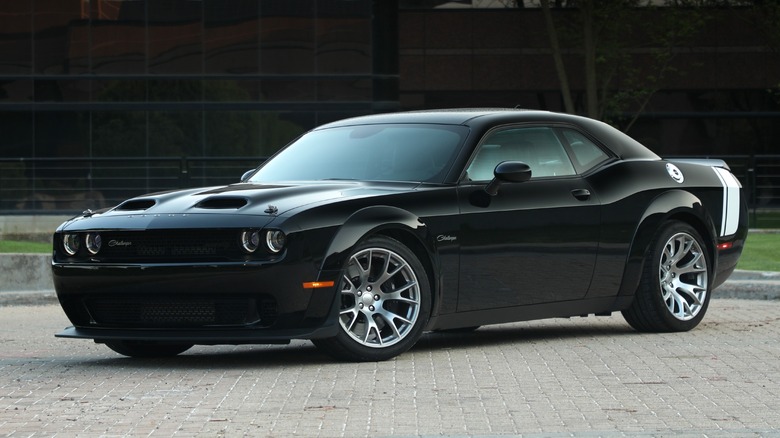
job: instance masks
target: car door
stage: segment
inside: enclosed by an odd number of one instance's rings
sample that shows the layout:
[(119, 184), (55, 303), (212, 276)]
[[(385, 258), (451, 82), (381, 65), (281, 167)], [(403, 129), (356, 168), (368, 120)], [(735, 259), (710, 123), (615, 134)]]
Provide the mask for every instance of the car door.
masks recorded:
[[(564, 146), (566, 138), (553, 127), (523, 126), (499, 129), (489, 132), (479, 146), (458, 189), (461, 224), (459, 236), (460, 260), (458, 311), (467, 311), (580, 299), (587, 294), (596, 260), (599, 239), (600, 205), (587, 181), (577, 173)], [(504, 161), (521, 161), (531, 166), (532, 178), (524, 183), (503, 183), (497, 195), (490, 197), (484, 190), (497, 164)]]

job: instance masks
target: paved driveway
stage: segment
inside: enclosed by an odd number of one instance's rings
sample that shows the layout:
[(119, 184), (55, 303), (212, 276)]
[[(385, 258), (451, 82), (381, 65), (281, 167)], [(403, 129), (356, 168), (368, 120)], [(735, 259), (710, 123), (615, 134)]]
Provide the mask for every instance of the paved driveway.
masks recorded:
[(780, 302), (714, 299), (702, 326), (687, 334), (638, 334), (617, 314), (607, 318), (564, 319), (486, 327), (468, 335), (427, 334), (411, 352), (385, 363), (335, 363), (318, 353), (309, 342), (296, 342), (288, 346), (196, 347), (180, 357), (164, 360), (135, 360), (123, 358), (89, 341), (55, 339), (52, 334), (69, 324), (57, 305), (0, 307), (0, 436), (86, 435), (91, 436), (355, 436), (449, 436), (517, 434), (565, 436), (651, 436), (678, 433), (689, 436), (780, 436)]

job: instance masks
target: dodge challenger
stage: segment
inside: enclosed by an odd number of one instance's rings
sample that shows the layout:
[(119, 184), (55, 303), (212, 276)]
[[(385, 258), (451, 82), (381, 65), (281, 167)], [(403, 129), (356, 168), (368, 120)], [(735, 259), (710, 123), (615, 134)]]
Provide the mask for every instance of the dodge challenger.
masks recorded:
[(704, 317), (713, 292), (734, 271), (747, 235), (746, 206), (740, 183), (722, 160), (665, 160), (625, 134), (601, 122), (577, 116), (541, 111), (506, 109), (461, 109), (370, 115), (325, 124), (299, 137), (233, 184), (219, 187), (193, 188), (143, 195), (99, 211), (88, 211), (62, 224), (55, 232), (52, 267), (57, 297), (71, 324), (58, 337), (92, 339), (123, 355), (134, 357), (173, 356), (196, 345), (285, 343), (293, 339), (308, 339), (326, 353), (340, 360), (375, 361), (390, 359), (410, 349), (426, 331), (470, 330), (483, 325), (546, 318), (611, 314), (620, 311), (630, 326), (641, 332), (683, 332), (693, 329)]

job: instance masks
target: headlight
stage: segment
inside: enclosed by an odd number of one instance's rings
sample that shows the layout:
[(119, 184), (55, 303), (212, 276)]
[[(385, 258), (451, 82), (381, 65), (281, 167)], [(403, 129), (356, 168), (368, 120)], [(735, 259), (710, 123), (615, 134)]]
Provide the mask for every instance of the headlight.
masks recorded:
[(249, 253), (254, 253), (258, 248), (260, 244), (260, 232), (256, 230), (249, 230), (241, 232), (241, 240), (242, 246), (245, 251)]
[(77, 234), (65, 234), (63, 237), (63, 247), (65, 251), (69, 256), (73, 256), (79, 252), (80, 246), (80, 236)]
[(286, 236), (282, 231), (276, 230), (266, 231), (266, 243), (267, 247), (271, 252), (276, 253), (280, 252), (284, 247), (286, 240)]
[(94, 255), (100, 251), (102, 243), (102, 237), (98, 234), (90, 234), (92, 233), (86, 235), (85, 241), (86, 243), (86, 247), (89, 252)]

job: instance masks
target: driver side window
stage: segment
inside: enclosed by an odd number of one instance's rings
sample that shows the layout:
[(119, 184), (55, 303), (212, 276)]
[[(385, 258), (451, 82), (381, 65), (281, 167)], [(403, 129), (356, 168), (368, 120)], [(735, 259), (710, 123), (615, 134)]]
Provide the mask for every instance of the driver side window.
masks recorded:
[(467, 179), (474, 181), (487, 181), (493, 179), (493, 171), (496, 165), (504, 161), (520, 161), (529, 165), (532, 171), (532, 179), (547, 177), (568, 176), (576, 174), (574, 168), (563, 146), (551, 128), (543, 127), (529, 127), (527, 128), (513, 128), (492, 132), (484, 139), (467, 170)]

